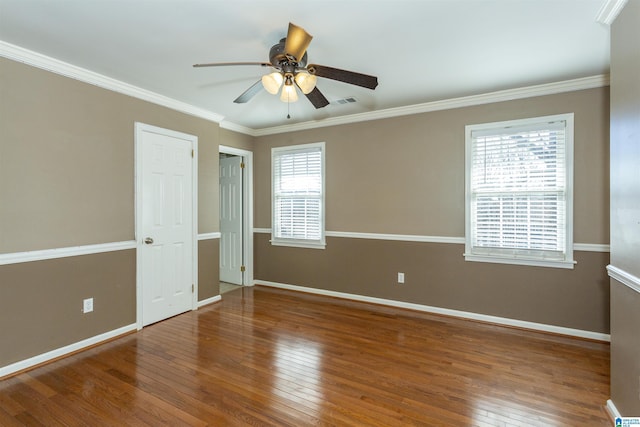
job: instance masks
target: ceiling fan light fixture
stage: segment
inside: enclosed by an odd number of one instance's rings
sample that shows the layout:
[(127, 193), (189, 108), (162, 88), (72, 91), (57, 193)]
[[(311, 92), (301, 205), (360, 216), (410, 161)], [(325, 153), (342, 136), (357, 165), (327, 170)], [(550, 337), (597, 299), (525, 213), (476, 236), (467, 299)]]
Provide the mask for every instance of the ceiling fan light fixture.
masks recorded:
[(281, 101), (289, 103), (292, 102), (296, 102), (298, 99), (298, 95), (293, 82), (292, 78), (287, 77), (283, 86), (280, 98)]
[(304, 72), (300, 72), (295, 75), (295, 81), (298, 86), (305, 95), (313, 91), (316, 85), (317, 80), (317, 76)]
[(277, 94), (283, 82), (283, 77), (281, 73), (277, 72), (274, 72), (263, 76), (261, 80), (263, 86), (265, 90), (271, 94)]

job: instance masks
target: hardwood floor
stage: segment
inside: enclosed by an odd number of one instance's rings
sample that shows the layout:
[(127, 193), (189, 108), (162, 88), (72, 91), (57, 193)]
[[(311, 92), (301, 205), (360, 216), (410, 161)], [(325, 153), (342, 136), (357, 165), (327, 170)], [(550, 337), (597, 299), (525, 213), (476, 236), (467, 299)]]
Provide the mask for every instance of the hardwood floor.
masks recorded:
[(529, 332), (434, 315), (258, 286), (241, 288), (225, 294), (222, 301), (148, 327), (139, 332), (0, 382), (0, 426), (115, 425), (184, 426), (263, 425), (288, 426), (326, 425), (347, 426), (611, 426), (603, 407), (609, 396), (609, 344)]

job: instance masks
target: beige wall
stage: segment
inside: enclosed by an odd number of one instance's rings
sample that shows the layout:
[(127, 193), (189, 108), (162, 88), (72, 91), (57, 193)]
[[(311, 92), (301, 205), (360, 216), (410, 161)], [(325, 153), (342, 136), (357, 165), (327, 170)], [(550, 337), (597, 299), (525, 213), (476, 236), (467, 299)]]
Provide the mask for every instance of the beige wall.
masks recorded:
[(2, 74), (2, 101), (0, 105), (0, 200), (0, 253), (4, 253), (130, 240), (134, 239), (134, 122), (141, 122), (198, 136), (199, 158), (199, 233), (218, 231), (217, 208), (218, 147), (219, 125), (214, 123), (5, 59), (0, 59)]
[[(467, 262), (463, 259), (464, 244), (405, 242), (367, 239), (327, 238), (327, 250), (271, 247), (268, 234), (256, 234), (254, 240), (256, 253), (255, 278), (269, 281), (411, 303), (602, 333), (609, 333), (609, 293), (607, 273), (604, 267), (608, 262), (608, 253), (584, 252), (575, 253), (578, 264), (574, 270), (557, 269)], [(405, 284), (397, 284), (397, 272), (405, 272)]]
[(227, 129), (221, 128), (220, 131), (220, 145), (232, 147), (240, 149), (247, 151), (253, 151), (254, 145), (254, 137), (244, 134), (233, 131)]
[[(270, 181), (270, 151), (272, 147), (321, 141), (326, 142), (326, 229), (332, 231), (455, 237), (464, 237), (465, 125), (572, 112), (575, 116), (575, 161), (574, 239), (576, 243), (609, 244), (608, 168), (609, 91), (607, 87), (539, 97), (261, 137), (255, 139), (255, 223), (257, 228), (271, 228)], [(604, 333), (609, 333), (609, 291), (605, 267), (609, 261), (608, 253), (576, 252), (578, 264), (574, 270), (466, 262), (463, 258), (464, 245), (381, 241), (329, 237), (326, 250), (283, 248), (270, 246), (266, 233), (255, 237), (256, 279), (365, 295)], [(396, 284), (396, 272), (406, 272), (406, 286)]]
[[(132, 324), (136, 323), (135, 250), (125, 250), (106, 253), (0, 266), (0, 367), (59, 348)], [(81, 313), (82, 299), (94, 297), (94, 311), (86, 314)]]
[(198, 301), (202, 301), (215, 296), (219, 295), (219, 247), (220, 239), (212, 239), (208, 240), (199, 241), (198, 248), (198, 263), (199, 267), (198, 278)]
[[(199, 154), (198, 229), (201, 234), (218, 231), (218, 150), (220, 131), (218, 124), (0, 57), (0, 254), (134, 240), (134, 122), (140, 122), (198, 136)], [(135, 250), (125, 250), (111, 253), (0, 266), (0, 343), (0, 367), (21, 358), (29, 357), (135, 322)], [(218, 294), (218, 240), (199, 242), (199, 298), (204, 299)], [(94, 296), (95, 312), (80, 318), (81, 300), (89, 296)]]
[[(640, 277), (640, 79), (640, 51), (638, 47), (640, 36), (640, 1), (629, 1), (611, 27), (611, 265), (633, 276)], [(612, 279), (611, 285), (611, 398), (622, 416), (640, 416), (640, 292)], [(640, 283), (635, 284), (640, 289)]]
[(609, 244), (608, 173), (608, 132), (609, 126), (608, 87), (567, 93), (407, 116), (261, 137), (257, 138), (255, 146), (256, 180), (256, 227), (270, 228), (270, 147), (321, 141), (326, 141), (326, 230), (337, 231), (464, 237), (464, 125), (571, 112), (575, 112), (575, 215), (574, 236), (577, 243)]

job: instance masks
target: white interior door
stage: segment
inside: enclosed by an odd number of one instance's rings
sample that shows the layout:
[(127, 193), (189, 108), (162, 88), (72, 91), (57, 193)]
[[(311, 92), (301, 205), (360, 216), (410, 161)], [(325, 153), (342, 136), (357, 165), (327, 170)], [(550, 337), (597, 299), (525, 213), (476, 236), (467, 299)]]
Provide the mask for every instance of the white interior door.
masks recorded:
[(243, 274), (241, 270), (243, 259), (243, 226), (242, 167), (242, 158), (238, 156), (220, 158), (220, 175), (219, 179), (220, 189), (220, 230), (221, 234), (220, 247), (220, 281), (242, 285)]
[(194, 248), (193, 205), (193, 161), (194, 137), (144, 125), (137, 128), (136, 141), (139, 158), (138, 163), (138, 205), (140, 222), (137, 226), (139, 269), (139, 284), (142, 303), (137, 306), (142, 309), (142, 327), (189, 310), (193, 307), (194, 276), (193, 269)]

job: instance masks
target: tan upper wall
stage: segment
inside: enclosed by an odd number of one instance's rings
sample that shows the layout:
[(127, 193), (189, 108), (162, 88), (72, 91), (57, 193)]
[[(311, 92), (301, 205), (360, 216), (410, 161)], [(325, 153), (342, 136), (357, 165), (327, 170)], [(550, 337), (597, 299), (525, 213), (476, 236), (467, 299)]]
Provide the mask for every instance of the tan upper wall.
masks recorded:
[(464, 236), (465, 125), (573, 112), (575, 116), (575, 148), (574, 241), (581, 243), (607, 244), (609, 240), (609, 178), (609, 91), (607, 87), (400, 117), (261, 137), (256, 138), (254, 151), (256, 160), (255, 185), (255, 225), (260, 228), (270, 228), (270, 147), (321, 141), (326, 141), (326, 229), (332, 231), (360, 232), (460, 237)]
[(220, 145), (232, 147), (248, 151), (253, 151), (254, 143), (255, 138), (251, 136), (233, 131), (227, 129), (221, 128), (220, 131)]
[(4, 253), (130, 240), (134, 239), (134, 122), (141, 122), (199, 136), (199, 232), (218, 231), (218, 151), (219, 125), (215, 123), (12, 61), (0, 57), (0, 253)]

